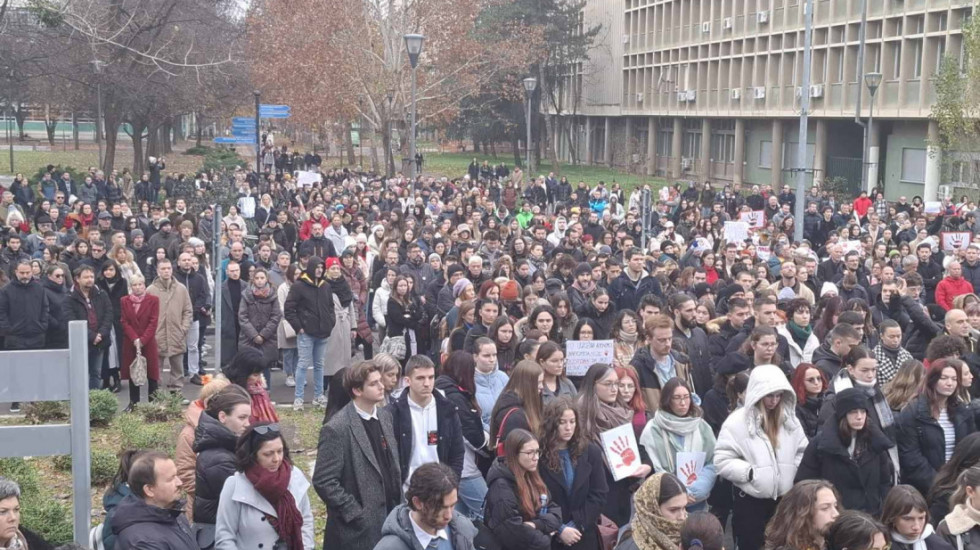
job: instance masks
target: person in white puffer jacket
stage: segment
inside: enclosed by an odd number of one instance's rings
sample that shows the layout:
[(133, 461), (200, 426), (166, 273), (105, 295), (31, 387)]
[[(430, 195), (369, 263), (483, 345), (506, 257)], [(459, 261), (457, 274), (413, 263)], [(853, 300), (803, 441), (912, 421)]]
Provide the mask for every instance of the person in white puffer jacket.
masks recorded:
[(732, 525), (735, 542), (739, 550), (760, 550), (764, 545), (765, 526), (774, 512), (779, 499), (792, 488), (796, 472), (808, 443), (804, 431), (795, 414), (795, 394), (783, 371), (775, 365), (762, 365), (754, 368), (751, 372), (745, 396), (745, 405), (731, 413), (721, 428), (715, 449), (714, 461), (719, 475), (735, 484)]

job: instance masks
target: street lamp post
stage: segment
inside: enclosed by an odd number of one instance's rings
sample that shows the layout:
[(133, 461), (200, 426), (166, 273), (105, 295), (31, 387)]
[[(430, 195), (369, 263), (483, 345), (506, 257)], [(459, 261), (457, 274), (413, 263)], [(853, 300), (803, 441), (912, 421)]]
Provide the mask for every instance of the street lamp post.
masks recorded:
[(416, 69), (425, 37), (420, 34), (405, 34), (404, 39), (412, 70), (411, 75), (411, 90), (412, 102), (409, 155), (409, 174), (413, 180), (416, 176), (416, 165), (415, 161), (416, 153)]
[(388, 108), (386, 114), (387, 119), (385, 122), (386, 126), (387, 140), (385, 153), (386, 157), (385, 160), (386, 164), (385, 168), (385, 172), (389, 177), (393, 175), (392, 170), (394, 164), (392, 148), (392, 129), (391, 120), (394, 96), (393, 91), (389, 90), (387, 93), (387, 106)]
[(255, 121), (256, 143), (256, 174), (261, 180), (261, 159), (262, 149), (260, 127), (260, 100), (261, 92), (256, 89), (253, 93), (255, 101)]
[(104, 158), (102, 139), (102, 121), (103, 117), (102, 108), (101, 85), (101, 78), (103, 62), (99, 60), (93, 60), (92, 62), (97, 81), (97, 114), (95, 124), (95, 128), (96, 140), (98, 148), (99, 169), (106, 169), (103, 166)]
[[(869, 120), (867, 128), (868, 136), (868, 168), (867, 166), (868, 174), (867, 190), (870, 197), (872, 189), (876, 186), (878, 175), (878, 170), (879, 148), (873, 134), (873, 111), (875, 100), (875, 96), (883, 77), (881, 73), (874, 72), (865, 74), (865, 83), (870, 93)], [(873, 201), (875, 197), (871, 197)]]
[(528, 177), (533, 171), (531, 164), (531, 146), (532, 132), (531, 103), (532, 97), (537, 85), (537, 79), (533, 77), (528, 77), (523, 80), (523, 84), (527, 98), (527, 119), (526, 123), (527, 129), (526, 152), (526, 165), (525, 170), (528, 171)]

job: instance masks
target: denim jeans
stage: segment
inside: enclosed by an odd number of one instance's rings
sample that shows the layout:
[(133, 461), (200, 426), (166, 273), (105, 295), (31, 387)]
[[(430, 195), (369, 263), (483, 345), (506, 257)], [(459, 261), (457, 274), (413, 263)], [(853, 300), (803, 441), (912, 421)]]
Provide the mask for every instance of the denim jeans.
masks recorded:
[(472, 520), (483, 520), (484, 503), (488, 488), (486, 482), (482, 476), (478, 475), (473, 477), (461, 479), (458, 486), (458, 500), (455, 510), (461, 514)]
[(294, 376), (297, 368), (298, 356), (298, 348), (282, 348), (283, 356), (283, 370), (287, 376)]
[(100, 389), (102, 385), (102, 379), (101, 375), (103, 359), (107, 350), (100, 348), (92, 348), (90, 345), (89, 350), (88, 364), (89, 372), (89, 389)]
[(319, 397), (324, 393), (323, 376), (324, 360), (328, 338), (318, 338), (302, 333), (297, 336), (297, 346), (298, 360), (296, 374), (295, 399), (303, 399), (306, 382), (306, 373), (308, 368), (312, 367), (314, 384), (314, 399)]
[(186, 358), (184, 371), (187, 376), (192, 376), (200, 373), (200, 355), (198, 346), (198, 342), (200, 334), (200, 321), (193, 321), (189, 329), (185, 335), (186, 352), (184, 357)]

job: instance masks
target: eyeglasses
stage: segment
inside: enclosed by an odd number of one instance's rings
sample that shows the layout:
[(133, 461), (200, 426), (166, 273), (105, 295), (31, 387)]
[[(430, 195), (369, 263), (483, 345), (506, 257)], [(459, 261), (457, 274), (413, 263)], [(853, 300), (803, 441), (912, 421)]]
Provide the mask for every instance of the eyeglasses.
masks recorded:
[(691, 396), (692, 395), (689, 394), (685, 395), (677, 395), (671, 396), (671, 400), (676, 402), (680, 402), (689, 401), (691, 400)]
[(522, 451), (518, 454), (521, 454), (532, 458), (536, 457), (540, 457), (541, 453), (541, 449), (536, 449), (527, 451)]
[(253, 426), (251, 429), (253, 432), (259, 435), (266, 435), (270, 433), (280, 433), (280, 427), (278, 423), (271, 423), (273, 424), (259, 425)]
[(64, 278), (64, 274), (60, 273), (55, 273), (51, 275), (54, 278)]
[(597, 385), (606, 387), (607, 388), (618, 387), (619, 383), (615, 381), (610, 381), (612, 382), (602, 382), (597, 384)]

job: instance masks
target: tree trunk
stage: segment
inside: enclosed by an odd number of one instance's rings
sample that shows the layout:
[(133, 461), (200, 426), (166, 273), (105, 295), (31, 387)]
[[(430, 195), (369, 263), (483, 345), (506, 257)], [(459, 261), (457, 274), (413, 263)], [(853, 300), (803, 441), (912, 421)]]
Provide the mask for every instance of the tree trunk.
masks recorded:
[(378, 155), (378, 149), (376, 143), (378, 133), (377, 133), (376, 129), (373, 129), (371, 142), (370, 153), (372, 172), (376, 173), (380, 173), (380, 163)]
[(356, 160), (355, 151), (352, 138), (352, 123), (348, 121), (344, 127), (344, 134), (343, 138), (344, 148), (346, 149), (347, 157), (347, 165), (352, 166), (356, 165)]
[(53, 147), (55, 146), (57, 119), (52, 119), (50, 112), (50, 104), (45, 104), (45, 127), (48, 140), (50, 146)]
[(541, 132), (540, 139), (544, 141), (544, 147), (551, 165), (550, 171), (554, 172), (557, 178), (561, 178), (561, 167), (553, 141), (548, 137), (554, 135), (554, 122), (551, 116), (543, 116), (545, 123), (544, 128), (545, 132)]
[(119, 115), (115, 110), (110, 108), (104, 112), (103, 123), (105, 131), (105, 152), (102, 169), (106, 174), (110, 173), (114, 164), (115, 156), (119, 127), (121, 123), (121, 119)]
[(28, 114), (27, 110), (23, 104), (17, 104), (14, 114), (18, 129), (18, 139), (22, 141), (27, 137), (24, 128)]
[[(144, 135), (148, 127), (146, 122), (141, 119), (130, 120), (131, 131), (130, 135), (133, 147), (133, 171), (134, 177), (138, 177), (143, 174), (146, 151), (152, 147), (152, 140), (148, 137), (146, 150), (144, 149), (143, 140)], [(146, 135), (152, 136), (152, 127)]]
[(496, 144), (496, 140), (491, 140), (490, 143), (490, 148), (491, 154), (494, 159), (497, 159), (497, 154), (495, 146)]
[(202, 147), (202, 138), (203, 116), (198, 112), (195, 116), (195, 147)]
[(512, 134), (511, 140), (512, 150), (514, 158), (514, 166), (519, 166), (521, 163), (520, 147), (518, 138)]
[(72, 135), (74, 150), (80, 150), (79, 127), (78, 118), (74, 112), (72, 112)]
[(173, 118), (169, 118), (162, 127), (162, 137), (161, 141), (162, 147), (162, 153), (165, 155), (170, 155), (173, 151), (173, 142), (176, 131), (173, 122)]

